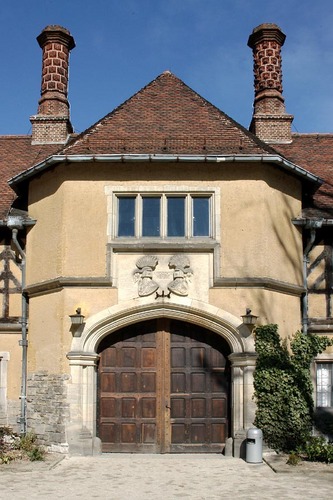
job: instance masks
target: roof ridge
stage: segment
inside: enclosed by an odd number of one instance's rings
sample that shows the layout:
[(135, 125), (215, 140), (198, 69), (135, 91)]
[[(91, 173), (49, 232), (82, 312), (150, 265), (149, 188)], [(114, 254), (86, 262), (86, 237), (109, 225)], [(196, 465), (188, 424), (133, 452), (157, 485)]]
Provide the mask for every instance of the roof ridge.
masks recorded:
[(31, 139), (32, 136), (28, 134), (9, 134), (7, 135), (0, 135), (0, 139), (7, 139), (5, 140), (12, 139)]
[(292, 133), (292, 139), (299, 138), (308, 138), (306, 137), (313, 138), (320, 137), (329, 138), (333, 137), (333, 132), (327, 132), (329, 133), (323, 132), (314, 132), (310, 133)]

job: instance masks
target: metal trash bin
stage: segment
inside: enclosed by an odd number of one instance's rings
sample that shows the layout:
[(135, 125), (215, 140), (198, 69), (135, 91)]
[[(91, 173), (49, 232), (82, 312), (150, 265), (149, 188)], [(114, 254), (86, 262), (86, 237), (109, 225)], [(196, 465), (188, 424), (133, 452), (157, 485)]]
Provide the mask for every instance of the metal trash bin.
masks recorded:
[(246, 447), (246, 462), (251, 463), (262, 463), (263, 445), (263, 435), (261, 430), (257, 428), (251, 428), (247, 430)]

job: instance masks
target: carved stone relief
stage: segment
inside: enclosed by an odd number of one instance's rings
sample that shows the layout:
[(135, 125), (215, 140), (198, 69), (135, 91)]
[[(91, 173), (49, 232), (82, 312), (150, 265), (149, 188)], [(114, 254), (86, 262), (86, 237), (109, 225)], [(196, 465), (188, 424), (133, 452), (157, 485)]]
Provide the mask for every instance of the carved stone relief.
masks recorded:
[(189, 259), (186, 255), (182, 254), (176, 254), (170, 258), (169, 265), (170, 268), (174, 269), (173, 276), (173, 281), (168, 284), (168, 289), (173, 293), (179, 295), (184, 296), (188, 295), (188, 287), (189, 281), (192, 275), (192, 271), (190, 267), (190, 263)]
[(142, 257), (136, 262), (137, 270), (133, 272), (134, 281), (138, 283), (138, 296), (146, 296), (150, 295), (155, 292), (160, 287), (153, 279), (153, 273), (158, 263), (157, 257), (152, 255), (147, 255)]
[[(168, 266), (169, 270), (155, 272), (159, 263), (157, 257), (152, 255), (146, 255), (138, 259), (136, 263), (137, 268), (133, 273), (134, 280), (138, 285), (138, 295), (141, 297), (150, 295), (156, 292), (156, 297), (170, 297), (171, 293), (182, 296), (188, 296), (189, 282), (193, 273), (190, 264), (190, 259), (184, 254), (176, 254), (169, 259)], [(172, 276), (173, 279), (165, 286), (165, 279), (159, 280), (170, 275), (170, 271), (173, 271)]]

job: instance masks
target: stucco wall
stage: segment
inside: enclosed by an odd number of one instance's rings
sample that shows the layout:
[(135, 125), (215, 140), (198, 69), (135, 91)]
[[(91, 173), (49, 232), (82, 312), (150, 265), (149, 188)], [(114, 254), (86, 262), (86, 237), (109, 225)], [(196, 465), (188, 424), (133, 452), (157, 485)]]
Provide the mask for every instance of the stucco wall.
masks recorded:
[(330, 309), (332, 310), (332, 303), (330, 286), (327, 282), (327, 278), (325, 270), (326, 265), (325, 258), (325, 246), (323, 242), (315, 246), (311, 251), (309, 255), (308, 272), (308, 284), (309, 288), (308, 303), (309, 306), (308, 311), (309, 318), (320, 318), (322, 319), (327, 317)]
[[(92, 352), (83, 352), (80, 342), (101, 315), (120, 307), (122, 321), (126, 324), (128, 311), (143, 303), (148, 311), (151, 304), (165, 315), (164, 305), (173, 311), (182, 310), (182, 319), (186, 321), (188, 304), (197, 304), (205, 321), (210, 322), (209, 311), (221, 311), (236, 324), (228, 333), (247, 352), (237, 352), (235, 362), (245, 363), (252, 374), (255, 360), (252, 337), (239, 340), (240, 317), (249, 306), (262, 323), (278, 323), (283, 337), (293, 333), (300, 327), (300, 286), (302, 282), (302, 236), (290, 221), (301, 213), (301, 182), (270, 165), (234, 163), (206, 164), (164, 163), (95, 163), (88, 164), (63, 164), (31, 181), (29, 197), (29, 215), (38, 221), (28, 234), (27, 261), (27, 288), (30, 300), (28, 364), (29, 382), (29, 425), (46, 438), (44, 442), (62, 443), (71, 427), (86, 426), (93, 437), (96, 418), (95, 364), (99, 358)], [(201, 189), (213, 193), (214, 221), (214, 238), (202, 240), (157, 241), (130, 241), (130, 249), (125, 239), (119, 247), (112, 228), (115, 219), (113, 191), (136, 191), (142, 188), (148, 192), (197, 191)], [(134, 274), (139, 257), (150, 253), (157, 256), (158, 266), (151, 270), (152, 279), (158, 283), (160, 294), (141, 296)], [(191, 270), (184, 297), (168, 291), (168, 285), (175, 276), (170, 262), (176, 252), (185, 254)], [(79, 307), (88, 324), (73, 330), (69, 317)], [(238, 426), (250, 425), (250, 412), (241, 420), (243, 402), (239, 398), (234, 419)], [(49, 382), (54, 389), (52, 397), (44, 401)], [(105, 334), (112, 325), (112, 312), (104, 327)], [(242, 389), (250, 403), (245, 405), (249, 409), (252, 393)], [(51, 427), (54, 418), (58, 425), (55, 435)], [(242, 378), (242, 368), (233, 367)], [(245, 384), (251, 385), (247, 372)], [(142, 311), (138, 318), (145, 318)], [(243, 285), (236, 284), (242, 278)]]
[(88, 317), (113, 305), (116, 301), (117, 294), (114, 289), (104, 288), (87, 288), (73, 287), (51, 293), (33, 297), (30, 302), (29, 340), (28, 357), (28, 369), (29, 373), (43, 370), (57, 374), (70, 372), (66, 354), (70, 351), (73, 336), (69, 314), (75, 314), (76, 309), (80, 306), (83, 316)]
[(150, 185), (162, 189), (166, 186), (182, 184), (190, 189), (199, 186), (213, 186), (220, 189), (221, 237), (221, 275), (226, 276), (267, 276), (301, 285), (301, 267), (299, 263), (302, 242), (298, 229), (291, 224), (291, 218), (299, 216), (301, 209), (299, 181), (271, 166), (246, 164), (199, 165), (193, 164), (116, 164), (104, 164), (59, 166), (55, 171), (44, 174), (42, 178), (34, 180), (31, 185), (29, 214), (38, 220), (28, 237), (28, 284), (39, 282), (59, 276), (102, 276), (106, 275), (107, 211), (107, 200), (104, 190), (105, 186), (123, 186), (124, 190), (134, 189), (139, 185)]
[[(38, 221), (28, 234), (27, 287), (37, 286), (30, 298), (30, 320), (29, 371), (50, 370), (54, 373), (68, 372), (66, 353), (70, 350), (71, 338), (69, 314), (73, 314), (78, 306), (86, 318), (122, 300), (135, 299), (135, 288), (131, 282), (126, 292), (126, 272), (130, 281), (135, 267), (134, 249), (138, 256), (147, 252), (160, 252), (156, 245), (147, 250), (139, 247), (131, 250), (133, 257), (126, 258), (126, 249), (108, 256), (108, 251), (112, 246), (108, 193), (114, 188), (134, 190), (141, 186), (149, 186), (164, 191), (173, 187), (184, 186), (191, 190), (201, 187), (216, 190), (216, 212), (222, 215), (218, 223), (220, 235), (214, 250), (186, 249), (195, 271), (190, 291), (195, 299), (206, 300), (238, 317), (250, 306), (262, 323), (277, 322), (283, 334), (292, 333), (300, 327), (300, 313), (299, 296), (253, 286), (249, 288), (218, 286), (208, 291), (216, 278), (267, 278), (292, 285), (302, 285), (302, 243), (300, 231), (292, 225), (291, 219), (297, 217), (301, 210), (301, 182), (273, 166), (262, 164), (194, 164), (95, 163), (61, 165), (31, 182), (29, 214)], [(43, 282), (60, 278), (67, 278), (70, 284), (62, 283), (50, 290), (43, 286)], [(86, 288), (76, 280), (89, 277), (91, 283)], [(103, 286), (97, 281), (102, 279), (114, 279), (114, 283), (106, 282)], [(213, 252), (215, 252), (215, 277), (213, 267)]]
[(300, 310), (300, 298), (297, 296), (259, 288), (243, 288), (239, 287), (234, 289), (228, 288), (220, 289), (216, 288), (210, 291), (210, 300), (212, 304), (225, 309), (235, 316), (238, 317), (245, 314), (247, 308), (251, 308), (252, 314), (258, 316), (258, 325), (263, 325), (271, 323), (278, 324), (280, 336), (286, 338), (301, 329)]
[(0, 333), (0, 352), (8, 352), (7, 373), (7, 397), (14, 400), (18, 398), (20, 394), (21, 374), (21, 369), (22, 349), (19, 345), (19, 341), (22, 335), (18, 332), (10, 332), (6, 333)]
[(302, 241), (300, 232), (291, 222), (292, 218), (299, 216), (301, 212), (300, 195), (300, 186), (297, 180), (283, 174), (275, 168), (264, 165), (255, 167), (243, 166), (226, 173), (225, 179), (221, 186), (221, 228), (222, 238), (221, 275), (229, 277), (242, 276), (265, 276), (296, 284), (302, 284), (301, 258), (302, 254)]

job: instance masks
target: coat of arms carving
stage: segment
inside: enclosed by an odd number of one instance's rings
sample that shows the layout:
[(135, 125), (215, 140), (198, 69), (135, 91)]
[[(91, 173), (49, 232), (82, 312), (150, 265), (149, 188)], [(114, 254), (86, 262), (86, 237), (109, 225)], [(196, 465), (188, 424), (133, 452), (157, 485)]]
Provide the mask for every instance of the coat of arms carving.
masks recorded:
[[(154, 255), (146, 255), (139, 258), (136, 263), (137, 268), (133, 273), (134, 281), (138, 283), (138, 295), (141, 297), (148, 296), (156, 292), (156, 297), (170, 297), (170, 294), (175, 294), (181, 296), (188, 296), (189, 283), (193, 272), (190, 266), (190, 261), (188, 256), (184, 254), (175, 254), (168, 260), (168, 269), (157, 272), (155, 272), (159, 262), (158, 257)], [(165, 277), (170, 281), (165, 285)]]

